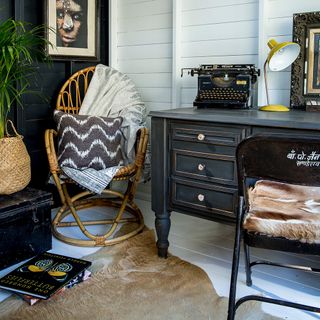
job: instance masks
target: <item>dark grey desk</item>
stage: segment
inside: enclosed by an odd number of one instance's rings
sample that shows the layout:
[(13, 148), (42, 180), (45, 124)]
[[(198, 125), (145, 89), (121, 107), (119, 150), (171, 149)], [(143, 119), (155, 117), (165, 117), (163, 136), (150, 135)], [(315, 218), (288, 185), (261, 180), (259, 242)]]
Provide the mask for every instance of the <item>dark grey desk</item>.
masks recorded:
[(224, 223), (235, 223), (237, 204), (237, 182), (235, 152), (238, 143), (247, 136), (263, 132), (278, 134), (307, 135), (313, 136), (320, 135), (320, 113), (313, 113), (302, 111), (294, 111), (279, 113), (272, 113), (250, 110), (206, 109), (182, 108), (162, 111), (154, 111), (150, 113), (152, 126), (151, 134), (152, 154), (152, 208), (156, 217), (155, 222), (158, 239), (157, 244), (159, 256), (166, 257), (169, 244), (168, 237), (170, 226), (170, 212), (175, 211), (199, 217)]

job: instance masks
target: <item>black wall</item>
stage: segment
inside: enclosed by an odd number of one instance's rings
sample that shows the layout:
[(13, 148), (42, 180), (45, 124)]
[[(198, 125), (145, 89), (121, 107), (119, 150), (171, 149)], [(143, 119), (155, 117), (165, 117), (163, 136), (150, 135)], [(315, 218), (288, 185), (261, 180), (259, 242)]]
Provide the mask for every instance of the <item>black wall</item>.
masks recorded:
[[(44, 64), (40, 66), (40, 76), (38, 81), (33, 86), (32, 90), (41, 91), (46, 100), (33, 94), (26, 94), (23, 98), (23, 108), (12, 108), (11, 117), (15, 122), (18, 132), (22, 134), (31, 158), (32, 172), (32, 178), (31, 185), (40, 188), (46, 188), (46, 182), (48, 175), (48, 163), (45, 151), (44, 142), (44, 132), (46, 128), (54, 127), (52, 119), (57, 93), (64, 81), (68, 79), (71, 74), (85, 67), (99, 63), (108, 65), (108, 0), (100, 0), (100, 59), (98, 62), (64, 61), (54, 61), (50, 67)], [(17, 20), (23, 20), (35, 24), (42, 24), (45, 22), (44, 17), (44, 0), (0, 0), (0, 20), (2, 21), (11, 17)]]

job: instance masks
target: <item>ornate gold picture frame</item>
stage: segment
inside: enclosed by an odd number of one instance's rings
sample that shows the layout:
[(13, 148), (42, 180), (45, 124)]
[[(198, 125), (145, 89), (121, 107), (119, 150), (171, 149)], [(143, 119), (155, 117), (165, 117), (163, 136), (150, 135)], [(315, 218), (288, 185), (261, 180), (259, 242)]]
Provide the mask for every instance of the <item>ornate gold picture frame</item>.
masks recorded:
[(308, 67), (306, 72), (307, 78), (306, 76), (307, 81), (306, 88), (306, 94), (320, 94), (320, 58), (319, 54), (320, 36), (320, 27), (318, 28), (310, 28), (308, 31), (308, 45), (309, 43), (307, 62), (308, 60)]
[(320, 12), (311, 12), (307, 13), (302, 13), (294, 14), (293, 19), (293, 41), (298, 43), (301, 47), (301, 52), (299, 56), (292, 66), (291, 85), (290, 104), (292, 108), (306, 109), (308, 111), (320, 111), (320, 57), (319, 53), (320, 45)]

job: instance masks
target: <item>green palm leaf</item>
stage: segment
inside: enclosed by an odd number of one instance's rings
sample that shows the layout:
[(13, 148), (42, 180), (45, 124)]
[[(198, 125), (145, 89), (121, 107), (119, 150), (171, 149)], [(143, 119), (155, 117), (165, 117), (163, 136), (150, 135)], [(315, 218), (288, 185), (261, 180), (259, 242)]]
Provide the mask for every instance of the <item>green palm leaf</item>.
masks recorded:
[(32, 77), (36, 74), (38, 69), (37, 62), (50, 62), (50, 59), (45, 49), (50, 43), (45, 39), (44, 34), (48, 29), (45, 25), (35, 26), (22, 21), (16, 21), (12, 19), (8, 19), (0, 24), (0, 46), (1, 50), (0, 61), (0, 138), (4, 137), (4, 131), (7, 115), (13, 105), (22, 106), (22, 95), (28, 91)]

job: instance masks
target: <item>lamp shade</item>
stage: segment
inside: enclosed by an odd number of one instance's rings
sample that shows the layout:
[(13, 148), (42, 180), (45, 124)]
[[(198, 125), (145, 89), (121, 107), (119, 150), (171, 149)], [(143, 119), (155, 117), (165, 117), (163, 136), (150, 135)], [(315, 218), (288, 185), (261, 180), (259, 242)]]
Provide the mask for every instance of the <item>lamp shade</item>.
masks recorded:
[(278, 43), (276, 40), (272, 39), (267, 43), (270, 49), (270, 51), (267, 59), (270, 70), (275, 71), (279, 71), (284, 69), (291, 65), (296, 59), (298, 56), (300, 52), (300, 47), (297, 43), (291, 42), (286, 42)]

